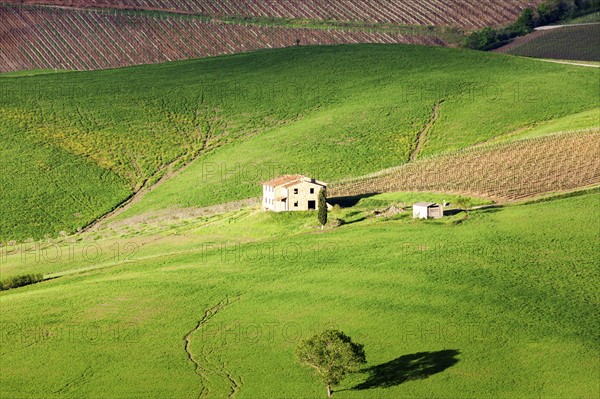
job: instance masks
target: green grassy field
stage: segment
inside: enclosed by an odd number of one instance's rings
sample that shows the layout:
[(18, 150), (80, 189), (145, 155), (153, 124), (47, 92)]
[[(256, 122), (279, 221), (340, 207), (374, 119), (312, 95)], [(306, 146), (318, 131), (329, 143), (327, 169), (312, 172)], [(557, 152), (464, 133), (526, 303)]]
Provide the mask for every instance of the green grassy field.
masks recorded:
[(70, 72), (65, 70), (41, 69), (35, 70), (26, 70), (22, 71), (10, 72), (0, 73), (0, 78), (8, 78), (19, 77), (30, 76), (43, 75)]
[(8, 121), (0, 121), (0, 137), (2, 144), (0, 151), (0, 187), (0, 241), (33, 237), (40, 238), (48, 235), (53, 237), (73, 231), (92, 222), (112, 209), (112, 204), (116, 204), (131, 193), (128, 182), (86, 158), (75, 155), (55, 144), (46, 142), (40, 137), (28, 131), (26, 125), (19, 126)]
[[(122, 216), (175, 207), (197, 207), (259, 195), (258, 182), (281, 172), (310, 173), (329, 181), (361, 175), (406, 162), (416, 146), (417, 137), (431, 117), (433, 106), (441, 101), (439, 118), (427, 136), (421, 154), (425, 155), (465, 147), (530, 125), (589, 110), (597, 106), (597, 71), (464, 50), (390, 45), (357, 45), (331, 47), (303, 47), (115, 70), (7, 77), (0, 80), (0, 134), (4, 143), (21, 134), (20, 156), (29, 172), (23, 177), (19, 163), (3, 161), (11, 183), (0, 195), (2, 204), (19, 204), (28, 191), (41, 191), (43, 209), (32, 222), (18, 215), (30, 213), (30, 205), (16, 213), (9, 207), (3, 208), (0, 240), (38, 238), (64, 231), (70, 232), (119, 203), (141, 187), (146, 187), (197, 157), (190, 167), (151, 192)], [(58, 186), (73, 188), (55, 191), (44, 198), (44, 186), (28, 175), (44, 175), (44, 162), (38, 148), (40, 142), (57, 149), (51, 161), (57, 164), (71, 158), (79, 162), (78, 172), (90, 179), (73, 178), (71, 168), (64, 174), (57, 167), (52, 177)], [(87, 212), (83, 203), (94, 202), (94, 212)], [(71, 215), (83, 215), (75, 224)], [(62, 201), (60, 209), (53, 204)]]
[[(396, 54), (394, 70), (377, 69), (379, 78), (357, 98), (353, 96), (340, 103), (318, 111), (288, 125), (271, 129), (242, 142), (227, 144), (192, 164), (190, 168), (150, 193), (139, 203), (123, 214), (122, 218), (169, 207), (180, 208), (208, 205), (260, 195), (259, 182), (274, 175), (301, 172), (330, 181), (364, 174), (406, 162), (408, 155), (416, 146), (415, 138), (431, 116), (431, 110), (434, 104), (443, 100), (439, 119), (426, 139), (422, 154), (427, 155), (465, 147), (510, 132), (528, 124), (550, 120), (579, 103), (581, 98), (589, 96), (585, 87), (567, 99), (556, 94), (564, 89), (552, 77), (551, 69), (541, 73), (535, 64), (522, 63), (512, 58), (491, 57), (482, 58), (480, 53), (443, 49), (447, 54), (458, 56), (449, 58), (443, 72), (436, 71), (436, 61), (429, 58), (431, 49), (419, 49), (418, 53), (404, 52)], [(584, 71), (571, 76), (597, 78), (597, 71)], [(589, 93), (592, 107), (596, 104), (595, 96)], [(418, 73), (402, 73), (416, 68)], [(479, 62), (485, 62), (486, 70), (480, 67)], [(541, 105), (547, 103), (555, 111)], [(530, 80), (533, 75), (537, 76), (536, 81)]]
[(593, 23), (600, 22), (600, 12), (597, 12), (589, 14), (583, 16), (572, 19), (565, 22), (561, 22), (561, 23), (572, 24), (589, 23)]
[(590, 110), (556, 119), (539, 123), (528, 127), (525, 127), (509, 134), (495, 138), (492, 142), (506, 142), (544, 136), (555, 133), (562, 132), (568, 132), (581, 131), (593, 129), (600, 127), (600, 108)]
[[(369, 367), (381, 366), (349, 377), (333, 394), (339, 398), (465, 397), (526, 398), (550, 397), (589, 398), (598, 393), (600, 364), (597, 357), (599, 293), (597, 216), (600, 211), (597, 189), (582, 194), (534, 203), (462, 212), (439, 221), (413, 221), (407, 212), (388, 218), (372, 218), (373, 210), (416, 198), (414, 194), (387, 194), (364, 199), (354, 207), (336, 210), (329, 216), (346, 222), (342, 226), (319, 231), (314, 213), (273, 214), (251, 209), (200, 219), (138, 226), (139, 231), (127, 233), (106, 231), (103, 239), (87, 234), (61, 245), (68, 249), (51, 261), (54, 251), (35, 259), (36, 249), (0, 258), (2, 275), (39, 271), (59, 278), (0, 293), (2, 340), (0, 348), (0, 396), (25, 398), (136, 397), (158, 398), (225, 397), (247, 398), (324, 397), (325, 391), (310, 370), (295, 363), (293, 352), (299, 341), (327, 326), (334, 325), (365, 345)], [(103, 259), (83, 259), (85, 245), (96, 245), (104, 250)], [(195, 329), (206, 310), (228, 298), (228, 302)], [(185, 350), (185, 337), (190, 338), (189, 350), (200, 365), (197, 373)], [(437, 201), (440, 195), (422, 195)]]

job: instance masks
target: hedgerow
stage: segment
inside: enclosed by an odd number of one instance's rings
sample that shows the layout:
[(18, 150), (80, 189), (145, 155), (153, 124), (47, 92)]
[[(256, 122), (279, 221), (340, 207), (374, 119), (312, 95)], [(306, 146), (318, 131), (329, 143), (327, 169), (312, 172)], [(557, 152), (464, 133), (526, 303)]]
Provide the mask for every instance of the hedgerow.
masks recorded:
[(43, 281), (43, 274), (25, 274), (23, 275), (19, 275), (8, 278), (0, 281), (0, 291), (2, 291), (20, 287), (37, 283), (38, 282)]

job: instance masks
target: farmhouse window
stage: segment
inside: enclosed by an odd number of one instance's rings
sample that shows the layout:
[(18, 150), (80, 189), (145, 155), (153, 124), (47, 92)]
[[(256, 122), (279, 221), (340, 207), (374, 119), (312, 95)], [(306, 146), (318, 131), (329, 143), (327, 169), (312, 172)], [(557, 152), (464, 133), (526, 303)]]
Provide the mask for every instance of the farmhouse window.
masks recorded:
[(294, 207), (298, 207), (298, 202), (294, 202)]
[(310, 194), (314, 194), (314, 188), (310, 188)]
[(294, 194), (298, 194), (298, 188), (295, 188), (294, 190)]

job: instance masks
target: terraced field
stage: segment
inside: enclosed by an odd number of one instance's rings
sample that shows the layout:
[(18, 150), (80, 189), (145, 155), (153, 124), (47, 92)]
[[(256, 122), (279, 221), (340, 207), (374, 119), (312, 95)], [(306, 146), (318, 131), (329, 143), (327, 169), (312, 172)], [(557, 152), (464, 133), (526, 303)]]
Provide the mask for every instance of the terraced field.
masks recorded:
[(538, 5), (542, 0), (436, 0), (432, 1), (416, 0), (391, 0), (387, 1), (369, 0), (347, 0), (342, 2), (333, 0), (238, 0), (234, 1), (222, 0), (209, 1), (197, 0), (129, 0), (122, 1), (107, 0), (23, 0), (19, 3), (34, 4), (46, 4), (77, 7), (92, 7), (171, 11), (214, 16), (233, 16), (320, 20), (359, 21), (408, 25), (436, 25), (460, 27), (469, 29), (506, 24), (515, 20), (525, 7)]

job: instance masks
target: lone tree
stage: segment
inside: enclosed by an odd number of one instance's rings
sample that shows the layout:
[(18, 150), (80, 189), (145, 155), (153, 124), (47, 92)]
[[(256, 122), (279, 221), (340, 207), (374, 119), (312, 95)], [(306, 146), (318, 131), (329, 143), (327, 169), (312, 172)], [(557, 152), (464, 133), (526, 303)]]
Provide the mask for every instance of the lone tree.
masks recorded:
[(366, 363), (366, 361), (363, 345), (352, 342), (351, 338), (346, 335), (342, 332), (335, 330), (327, 330), (302, 342), (297, 349), (297, 357), (300, 362), (314, 368), (326, 385), (327, 391), (327, 397), (331, 399), (332, 393), (331, 386), (339, 384), (348, 373), (357, 371), (360, 365)]
[(324, 226), (327, 224), (328, 216), (325, 189), (321, 189), (319, 192), (318, 199), (318, 220), (321, 225), (321, 230), (323, 230)]

